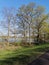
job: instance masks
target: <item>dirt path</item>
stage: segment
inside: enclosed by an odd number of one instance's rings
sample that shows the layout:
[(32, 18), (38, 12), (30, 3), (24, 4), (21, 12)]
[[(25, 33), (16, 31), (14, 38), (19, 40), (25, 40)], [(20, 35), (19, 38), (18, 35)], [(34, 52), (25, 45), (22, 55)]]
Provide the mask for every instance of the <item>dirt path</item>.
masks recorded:
[(42, 55), (38, 58), (27, 65), (49, 65), (49, 51), (48, 51)]

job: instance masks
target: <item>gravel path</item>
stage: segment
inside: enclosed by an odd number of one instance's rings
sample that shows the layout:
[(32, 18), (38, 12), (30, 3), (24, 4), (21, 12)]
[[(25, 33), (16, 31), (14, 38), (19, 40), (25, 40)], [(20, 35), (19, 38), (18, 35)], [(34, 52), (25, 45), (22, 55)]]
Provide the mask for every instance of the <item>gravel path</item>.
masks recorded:
[(38, 58), (27, 65), (49, 65), (49, 51), (48, 51), (42, 55)]

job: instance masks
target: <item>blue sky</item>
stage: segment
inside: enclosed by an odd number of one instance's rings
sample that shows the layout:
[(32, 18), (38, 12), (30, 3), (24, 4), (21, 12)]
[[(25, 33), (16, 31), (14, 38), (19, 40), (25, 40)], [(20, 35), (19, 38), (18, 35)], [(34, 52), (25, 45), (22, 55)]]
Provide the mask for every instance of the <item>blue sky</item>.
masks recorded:
[[(44, 6), (46, 9), (46, 13), (48, 13), (49, 11), (49, 0), (0, 0), (0, 13), (1, 11), (4, 7), (9, 7), (7, 8), (14, 7), (18, 9), (21, 5), (31, 3), (29, 2), (34, 2), (38, 5)], [(1, 12), (0, 14), (0, 21), (2, 19)], [(0, 26), (0, 31), (2, 29)]]
[(35, 2), (37, 5), (41, 5), (45, 7), (46, 8), (46, 12), (49, 12), (49, 0), (0, 0), (0, 10), (5, 7), (13, 7), (17, 8), (21, 6), (23, 4), (27, 4), (31, 2)]

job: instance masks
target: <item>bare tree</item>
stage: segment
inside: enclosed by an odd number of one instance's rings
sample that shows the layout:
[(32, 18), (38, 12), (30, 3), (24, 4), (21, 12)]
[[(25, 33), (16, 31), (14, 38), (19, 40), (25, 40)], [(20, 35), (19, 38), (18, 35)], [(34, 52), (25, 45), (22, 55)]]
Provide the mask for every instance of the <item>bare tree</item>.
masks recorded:
[[(12, 36), (12, 34), (10, 34), (12, 29), (13, 30), (15, 26), (15, 25), (13, 25), (13, 23), (16, 24), (16, 10), (14, 8), (5, 8), (3, 9), (2, 14), (3, 14), (3, 19), (4, 21), (3, 21), (3, 27), (5, 27), (6, 30), (7, 30), (6, 33), (7, 33), (8, 30), (7, 39), (8, 39), (8, 44), (9, 44), (9, 40), (11, 35)], [(13, 29), (10, 28), (13, 28)], [(12, 31), (13, 34), (13, 31)], [(12, 22), (14, 22), (12, 23)], [(12, 26), (13, 25), (13, 26)], [(14, 32), (15, 32), (15, 31)]]

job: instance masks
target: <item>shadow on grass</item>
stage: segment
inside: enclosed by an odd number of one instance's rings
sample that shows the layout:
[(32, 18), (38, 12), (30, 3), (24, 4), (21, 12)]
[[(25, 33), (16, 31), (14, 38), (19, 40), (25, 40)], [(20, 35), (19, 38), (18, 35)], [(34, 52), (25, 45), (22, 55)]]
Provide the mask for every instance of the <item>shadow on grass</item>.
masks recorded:
[(23, 54), (18, 55), (14, 57), (8, 58), (4, 60), (0, 60), (0, 65), (26, 65), (33, 61), (35, 59), (40, 55), (42, 54), (36, 53), (32, 53), (29, 55), (28, 53), (27, 55)]
[[(38, 53), (33, 53), (34, 51), (37, 52), (45, 52), (45, 51), (49, 50), (49, 46), (47, 47), (48, 46), (45, 47), (44, 45), (43, 47), (39, 47), (35, 49), (31, 49), (26, 51), (27, 50), (23, 51), (22, 50), (22, 55), (21, 52), (20, 53), (19, 51), (20, 55), (16, 55), (13, 57), (7, 58), (4, 60), (0, 60), (0, 65), (26, 65), (33, 61), (36, 57), (37, 59), (37, 56), (42, 55)], [(17, 53), (16, 50), (15, 52)], [(11, 55), (12, 55), (12, 54), (11, 53)], [(30, 55), (29, 56), (29, 54), (30, 54)], [(49, 52), (49, 51), (48, 51), (48, 52)]]
[(0, 65), (27, 65), (29, 61), (30, 57), (31, 56), (23, 55), (19, 55), (19, 56), (6, 59), (7, 60), (0, 60)]

